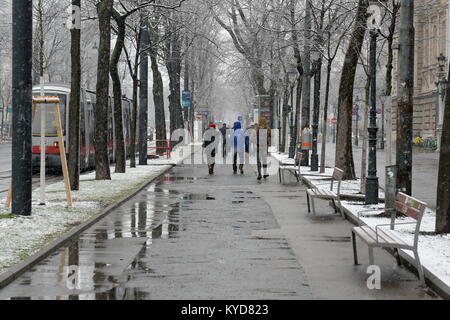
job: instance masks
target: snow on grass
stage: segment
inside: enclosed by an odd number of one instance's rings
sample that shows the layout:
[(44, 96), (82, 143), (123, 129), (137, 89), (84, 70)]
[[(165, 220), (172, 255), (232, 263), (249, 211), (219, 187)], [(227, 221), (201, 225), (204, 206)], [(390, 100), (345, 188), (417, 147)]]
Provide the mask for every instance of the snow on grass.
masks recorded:
[(46, 187), (47, 206), (39, 206), (39, 189), (33, 191), (33, 211), (31, 217), (10, 216), (10, 210), (5, 207), (6, 198), (0, 201), (0, 272), (32, 255), (44, 246), (61, 235), (99, 213), (105, 207), (130, 193), (145, 182), (154, 179), (172, 167), (171, 165), (149, 165), (127, 170), (126, 174), (114, 174), (114, 167), (111, 167), (112, 181), (95, 181), (95, 172), (82, 175), (79, 192), (72, 192), (72, 197), (74, 204), (72, 208), (67, 208), (65, 186), (63, 182), (57, 182)]

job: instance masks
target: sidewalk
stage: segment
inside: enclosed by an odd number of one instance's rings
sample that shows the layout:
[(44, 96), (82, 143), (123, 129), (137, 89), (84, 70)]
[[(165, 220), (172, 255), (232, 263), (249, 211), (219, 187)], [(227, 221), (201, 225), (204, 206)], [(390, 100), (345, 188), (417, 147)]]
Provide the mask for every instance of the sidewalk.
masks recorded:
[[(435, 209), (436, 207), (436, 199), (438, 175), (439, 155), (438, 153), (419, 153), (415, 152), (413, 155), (413, 196), (427, 203), (429, 207)], [(380, 188), (384, 190), (385, 178), (385, 151), (381, 150), (378, 150), (377, 155), (377, 165)], [(326, 160), (326, 165), (329, 167), (334, 167), (335, 159), (335, 144), (331, 143), (327, 143)], [(357, 176), (361, 177), (361, 164), (362, 148), (353, 146), (355, 167)], [(395, 162), (395, 153), (393, 153), (392, 158)], [(319, 144), (319, 154), (321, 149), (321, 144)]]
[[(112, 181), (95, 181), (95, 172), (84, 174), (80, 177), (80, 192), (72, 192), (73, 208), (67, 208), (64, 182), (58, 182), (47, 186), (46, 190), (47, 206), (39, 206), (39, 189), (33, 191), (33, 212), (31, 217), (10, 216), (10, 209), (5, 207), (6, 199), (1, 199), (0, 204), (0, 275), (6, 272), (8, 268), (23, 261), (57, 239), (63, 238), (69, 231), (102, 215), (107, 214), (108, 208), (111, 208), (125, 200), (131, 195), (144, 186), (182, 162), (186, 158), (191, 155), (191, 146), (185, 149), (184, 154), (174, 153), (172, 159), (148, 160), (148, 166), (139, 166), (132, 170), (127, 162), (127, 174), (114, 174), (114, 166), (111, 166)], [(200, 147), (195, 144), (194, 152)]]
[[(450, 297), (450, 235), (439, 236), (433, 235), (435, 227), (436, 214), (434, 210), (429, 208), (426, 212), (422, 223), (421, 234), (419, 242), (419, 253), (427, 280), (431, 282), (435, 288), (448, 297)], [(342, 208), (346, 213), (350, 221), (355, 224), (369, 225), (373, 227), (377, 225), (390, 223), (390, 219), (373, 217), (384, 211), (384, 204), (373, 206), (365, 206), (362, 202), (348, 201), (342, 201)], [(325, 181), (327, 176), (330, 177), (333, 169), (327, 168), (327, 172), (323, 175), (317, 174), (313, 176), (309, 175), (309, 167), (302, 167), (303, 180), (309, 187), (328, 188), (330, 181)], [(343, 182), (343, 194), (353, 194), (358, 183), (354, 181)], [(403, 239), (408, 242), (412, 242), (414, 230), (409, 226), (401, 229)], [(401, 250), (401, 255), (407, 262), (413, 263), (413, 256), (412, 252)], [(282, 161), (286, 159), (288, 155), (280, 154), (271, 154), (278, 161)], [(358, 220), (358, 213), (365, 212), (364, 218)], [(404, 218), (405, 222), (410, 222), (408, 218)], [(333, 165), (333, 162), (329, 162), (328, 165)], [(421, 200), (420, 196), (415, 195)]]

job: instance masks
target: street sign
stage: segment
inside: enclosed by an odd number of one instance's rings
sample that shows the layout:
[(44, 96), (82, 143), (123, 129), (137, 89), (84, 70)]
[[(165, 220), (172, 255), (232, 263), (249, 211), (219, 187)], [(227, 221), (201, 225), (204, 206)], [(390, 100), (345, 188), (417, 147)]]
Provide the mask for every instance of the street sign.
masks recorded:
[(182, 105), (184, 108), (188, 108), (191, 107), (191, 92), (192, 91), (186, 90), (182, 92)]
[(330, 124), (337, 124), (337, 118), (332, 118), (330, 119), (329, 119), (326, 121)]

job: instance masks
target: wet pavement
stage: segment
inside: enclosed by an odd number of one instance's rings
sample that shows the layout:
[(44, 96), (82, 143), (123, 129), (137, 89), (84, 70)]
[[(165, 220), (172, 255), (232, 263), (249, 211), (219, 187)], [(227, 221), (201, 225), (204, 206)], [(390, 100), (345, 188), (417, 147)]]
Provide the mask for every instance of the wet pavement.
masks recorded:
[(279, 228), (269, 206), (246, 186), (256, 180), (254, 176), (232, 176), (226, 167), (218, 168), (219, 174), (212, 178), (206, 176), (204, 167), (188, 166), (176, 168), (157, 183), (152, 185), (81, 235), (79, 240), (60, 250), (7, 287), (0, 291), (0, 299), (92, 299), (111, 300), (134, 299), (311, 299), (312, 295), (302, 269), (285, 238), (281, 236), (266, 238), (254, 234), (260, 231)]
[[(318, 204), (318, 210), (322, 215), (316, 218), (307, 215), (305, 186), (281, 186), (275, 176), (266, 181), (257, 182), (255, 169), (247, 167), (245, 176), (231, 174), (231, 167), (218, 165), (215, 176), (208, 176), (206, 166), (183, 165), (175, 169), (82, 234), (79, 239), (60, 250), (0, 291), (0, 299), (103, 300), (194, 299), (246, 300), (351, 299), (429, 299), (434, 297), (419, 288), (417, 278), (407, 270), (396, 268), (394, 259), (384, 251), (376, 251), (376, 261), (383, 269), (383, 291), (369, 291), (365, 282), (368, 277), (363, 266), (354, 268), (350, 240), (351, 225), (334, 214), (332, 209), (325, 203)], [(365, 248), (360, 244), (361, 262), (365, 259)]]

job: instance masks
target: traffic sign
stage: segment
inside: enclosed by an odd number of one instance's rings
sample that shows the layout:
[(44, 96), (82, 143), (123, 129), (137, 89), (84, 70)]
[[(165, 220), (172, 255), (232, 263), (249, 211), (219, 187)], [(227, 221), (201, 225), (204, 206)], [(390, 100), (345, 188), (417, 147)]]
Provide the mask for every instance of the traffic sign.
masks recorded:
[(182, 92), (182, 106), (185, 108), (189, 108), (191, 105), (191, 91), (187, 90), (186, 90)]

